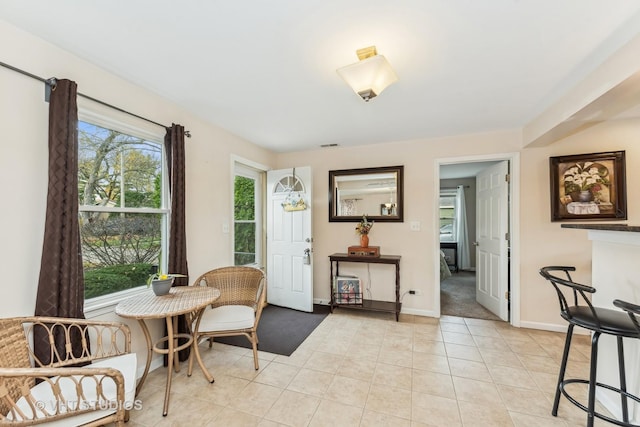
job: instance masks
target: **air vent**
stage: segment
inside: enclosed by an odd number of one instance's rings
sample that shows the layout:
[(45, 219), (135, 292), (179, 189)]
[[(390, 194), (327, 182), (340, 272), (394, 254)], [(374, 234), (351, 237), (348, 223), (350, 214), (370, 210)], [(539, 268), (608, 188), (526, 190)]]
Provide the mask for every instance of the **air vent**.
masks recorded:
[(330, 144), (324, 144), (320, 145), (320, 147), (324, 148), (331, 147), (335, 147), (339, 145), (336, 143), (332, 143)]

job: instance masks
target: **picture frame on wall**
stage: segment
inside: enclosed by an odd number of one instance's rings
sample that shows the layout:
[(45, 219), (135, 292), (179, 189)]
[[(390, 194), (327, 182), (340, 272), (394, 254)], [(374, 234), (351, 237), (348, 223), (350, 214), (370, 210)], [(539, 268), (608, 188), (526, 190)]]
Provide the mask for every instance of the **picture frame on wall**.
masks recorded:
[(627, 220), (626, 185), (625, 151), (606, 152), (550, 157), (551, 221), (617, 220)]

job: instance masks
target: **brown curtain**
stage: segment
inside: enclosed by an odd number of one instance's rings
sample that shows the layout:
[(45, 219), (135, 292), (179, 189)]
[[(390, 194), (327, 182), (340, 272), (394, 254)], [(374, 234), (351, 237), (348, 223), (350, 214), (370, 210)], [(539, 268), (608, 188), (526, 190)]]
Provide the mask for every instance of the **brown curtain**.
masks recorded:
[[(75, 82), (63, 79), (51, 82), (51, 93), (49, 107), (49, 157), (47, 205), (43, 246), (35, 311), (35, 315), (61, 317), (83, 318), (84, 292), (83, 271), (78, 216), (78, 193), (77, 172), (78, 168), (77, 97), (77, 86)], [(37, 329), (34, 332), (34, 342), (36, 356), (45, 363), (51, 362), (51, 349), (46, 335)], [(65, 355), (64, 338), (55, 341), (58, 352)], [(81, 348), (71, 350), (75, 354), (81, 354)], [(79, 339), (71, 342), (81, 344)]]
[[(167, 131), (165, 137), (165, 150), (167, 157), (169, 176), (169, 183), (171, 203), (169, 246), (168, 263), (168, 273), (188, 275), (186, 235), (185, 212), (185, 137), (184, 126), (173, 124)], [(178, 333), (187, 333), (191, 330), (184, 315), (178, 318)], [(179, 277), (175, 279), (174, 286), (189, 286), (189, 277)], [(189, 357), (189, 348), (179, 352), (179, 360), (184, 361)]]

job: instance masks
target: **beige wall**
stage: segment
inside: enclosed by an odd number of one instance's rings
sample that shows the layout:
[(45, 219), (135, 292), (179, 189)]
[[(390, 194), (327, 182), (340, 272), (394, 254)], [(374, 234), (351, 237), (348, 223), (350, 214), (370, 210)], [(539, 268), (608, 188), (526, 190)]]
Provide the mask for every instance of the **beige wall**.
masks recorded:
[[(191, 276), (196, 276), (205, 270), (232, 262), (230, 235), (222, 232), (222, 224), (231, 222), (231, 155), (276, 168), (311, 165), (314, 176), (314, 298), (326, 301), (329, 296), (329, 274), (328, 255), (358, 243), (353, 223), (328, 223), (328, 170), (394, 165), (405, 165), (405, 223), (376, 223), (370, 236), (372, 245), (380, 245), (383, 253), (402, 255), (401, 288), (422, 290), (422, 295), (405, 295), (404, 311), (429, 315), (436, 309), (434, 296), (438, 239), (434, 203), (437, 186), (434, 168), (438, 159), (520, 152), (520, 240), (513, 243), (520, 253), (520, 265), (515, 265), (521, 276), (521, 325), (549, 328), (561, 325), (554, 296), (536, 272), (541, 265), (564, 263), (578, 266), (578, 279), (590, 281), (591, 246), (585, 231), (564, 229), (549, 220), (548, 156), (615, 150), (627, 150), (627, 176), (630, 225), (640, 223), (638, 173), (634, 167), (640, 160), (640, 124), (637, 119), (604, 123), (545, 147), (524, 149), (521, 130), (506, 130), (480, 134), (373, 145), (355, 148), (334, 148), (276, 155), (214, 126), (157, 96), (24, 33), (0, 21), (0, 39), (12, 41), (1, 45), (2, 61), (43, 77), (69, 78), (77, 82), (81, 92), (168, 125), (173, 122), (183, 124), (194, 136), (187, 140), (187, 210), (188, 256)], [(4, 132), (0, 147), (0, 178), (4, 184), (0, 255), (0, 264), (3, 274), (0, 290), (5, 297), (0, 300), (0, 316), (32, 315), (36, 293), (42, 242), (47, 180), (47, 105), (43, 100), (44, 84), (0, 67), (0, 121)], [(392, 273), (383, 266), (371, 266), (371, 291), (380, 299), (393, 298)], [(409, 221), (420, 221), (421, 232), (409, 231)], [(350, 270), (366, 279), (370, 273), (354, 266)]]
[[(345, 252), (348, 246), (358, 244), (353, 223), (328, 223), (328, 170), (383, 166), (404, 165), (405, 186), (404, 191), (404, 223), (376, 223), (370, 234), (370, 245), (379, 245), (383, 254), (401, 255), (401, 293), (413, 289), (422, 291), (420, 295), (405, 295), (403, 299), (403, 312), (433, 316), (435, 310), (434, 287), (439, 287), (439, 282), (433, 282), (439, 267), (435, 264), (439, 239), (439, 233), (434, 202), (439, 184), (435, 180), (436, 159), (450, 158), (463, 154), (467, 156), (480, 156), (519, 151), (521, 141), (519, 131), (503, 131), (490, 133), (437, 139), (381, 144), (350, 148), (332, 148), (278, 155), (278, 168), (298, 166), (312, 166), (314, 199), (313, 203), (314, 245), (314, 297), (326, 302), (330, 297), (328, 256), (335, 252)], [(368, 268), (349, 264), (348, 272), (372, 281), (373, 299), (393, 299), (393, 270), (386, 266), (372, 265)], [(411, 221), (420, 221), (421, 231), (411, 231), (409, 225)]]
[[(232, 262), (230, 234), (222, 232), (222, 225), (231, 221), (231, 156), (236, 155), (267, 166), (275, 164), (275, 155), (219, 128), (214, 127), (162, 98), (87, 63), (0, 21), (0, 48), (2, 61), (41, 77), (67, 78), (76, 81), (80, 92), (163, 124), (180, 123), (194, 136), (186, 140), (188, 261), (190, 273), (193, 277), (211, 268)], [(0, 146), (0, 182), (4, 183), (2, 220), (0, 226), (3, 243), (0, 247), (0, 263), (3, 279), (0, 283), (0, 316), (33, 315), (39, 271), (46, 200), (48, 159), (48, 104), (44, 102), (44, 84), (0, 66), (0, 125), (3, 130)], [(133, 321), (134, 344), (140, 363), (145, 361), (144, 343), (139, 326)], [(113, 306), (87, 314), (110, 320), (121, 320), (112, 312)], [(160, 323), (156, 322), (152, 330), (156, 337), (161, 333)]]
[[(544, 148), (520, 149), (520, 132), (511, 131), (349, 148), (335, 148), (278, 155), (278, 168), (310, 165), (314, 175), (314, 297), (326, 301), (329, 297), (329, 270), (328, 255), (334, 252), (344, 252), (348, 246), (357, 244), (353, 223), (328, 223), (328, 170), (397, 165), (405, 165), (405, 223), (376, 223), (370, 235), (370, 245), (380, 245), (382, 253), (402, 255), (401, 268), (402, 292), (411, 289), (423, 290), (422, 296), (404, 295), (403, 311), (428, 315), (435, 311), (434, 288), (440, 285), (434, 279), (438, 232), (433, 226), (437, 220), (434, 205), (434, 164), (437, 159), (488, 155), (500, 153), (520, 152), (520, 226), (520, 241), (513, 241), (513, 248), (520, 251), (520, 264), (511, 267), (520, 270), (520, 285), (521, 325), (548, 329), (565, 328), (553, 293), (537, 272), (541, 266), (552, 264), (574, 265), (578, 268), (577, 279), (590, 282), (591, 243), (587, 240), (586, 231), (561, 229), (560, 224), (550, 222), (549, 156), (620, 150), (626, 150), (629, 224), (640, 224), (640, 178), (633, 166), (640, 161), (640, 119), (604, 123)], [(371, 276), (376, 293), (373, 297), (388, 296), (393, 282), (390, 272), (382, 266), (371, 266)], [(349, 271), (366, 279), (370, 276), (366, 269), (349, 266)], [(409, 228), (409, 221), (421, 221), (421, 232), (412, 232)]]
[[(522, 318), (534, 324), (561, 323), (557, 315), (557, 303), (550, 304), (554, 297), (549, 286), (539, 280), (537, 270), (540, 266), (554, 264), (566, 264), (576, 266), (578, 270), (573, 279), (591, 283), (591, 243), (587, 238), (587, 231), (581, 230), (561, 229), (559, 223), (550, 223), (549, 190), (549, 156), (621, 150), (626, 150), (628, 225), (640, 225), (640, 176), (636, 165), (640, 164), (640, 146), (636, 143), (640, 137), (640, 118), (603, 123), (560, 141), (548, 147), (523, 150), (522, 167), (521, 216), (522, 258)], [(606, 284), (596, 284), (596, 287), (606, 286)]]

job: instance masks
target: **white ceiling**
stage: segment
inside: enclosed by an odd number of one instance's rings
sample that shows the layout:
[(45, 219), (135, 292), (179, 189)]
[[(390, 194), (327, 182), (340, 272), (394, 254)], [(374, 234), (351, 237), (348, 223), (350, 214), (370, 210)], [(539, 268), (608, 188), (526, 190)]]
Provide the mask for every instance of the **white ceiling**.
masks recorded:
[[(210, 0), (121, 0), (99, 1), (73, 0), (0, 0), (0, 17), (109, 71), (161, 95), (210, 122), (276, 152), (304, 150), (334, 143), (347, 146), (521, 128), (640, 31), (640, 0), (310, 0)], [(388, 58), (400, 79), (370, 103), (364, 103), (338, 76), (335, 69), (357, 61), (355, 50), (372, 45)], [(103, 101), (118, 105), (117, 96)]]

